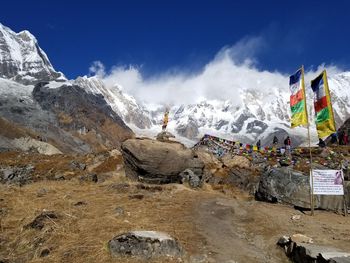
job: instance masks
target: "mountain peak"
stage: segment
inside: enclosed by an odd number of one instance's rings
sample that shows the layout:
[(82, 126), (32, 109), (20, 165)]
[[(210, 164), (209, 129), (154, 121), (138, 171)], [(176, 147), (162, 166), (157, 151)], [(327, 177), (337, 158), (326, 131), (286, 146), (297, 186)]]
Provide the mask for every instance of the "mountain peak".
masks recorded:
[(0, 23), (0, 77), (5, 78), (12, 79), (23, 84), (34, 84), (41, 81), (47, 81), (54, 80), (61, 77), (62, 73), (56, 72), (44, 51), (39, 47), (37, 39), (28, 31), (24, 30), (18, 33), (14, 32), (9, 28)]
[(18, 36), (24, 41), (28, 42), (33, 41), (31, 42), (37, 43), (37, 40), (34, 35), (32, 35), (28, 30), (24, 30), (22, 31), (18, 33), (17, 32), (17, 36)]

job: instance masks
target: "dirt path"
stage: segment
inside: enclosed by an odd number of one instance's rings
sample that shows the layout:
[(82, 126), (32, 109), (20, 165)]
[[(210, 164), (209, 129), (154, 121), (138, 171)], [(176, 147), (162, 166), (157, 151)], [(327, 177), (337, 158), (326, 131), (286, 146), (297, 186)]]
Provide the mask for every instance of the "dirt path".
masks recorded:
[[(222, 197), (217, 197), (203, 201), (196, 209), (196, 214), (195, 218), (198, 232), (206, 238), (206, 247), (204, 248), (208, 253), (209, 262), (231, 263), (235, 262), (239, 263), (244, 262), (266, 262), (277, 263), (290, 262), (286, 257), (281, 249), (276, 246), (276, 242), (281, 235), (289, 234), (301, 233), (312, 237), (317, 244), (337, 247), (347, 252), (350, 244), (348, 235), (346, 234), (350, 229), (350, 220), (342, 216), (323, 211), (316, 211), (316, 215), (312, 217), (287, 206), (263, 203), (252, 200), (240, 199), (230, 199)], [(293, 214), (301, 214), (301, 219), (297, 221), (290, 219)]]
[(206, 248), (210, 253), (211, 261), (216, 262), (228, 263), (239, 262), (289, 262), (280, 250), (276, 248), (270, 250), (270, 244), (265, 237), (259, 234), (250, 233), (247, 224), (252, 224), (255, 220), (249, 214), (249, 210), (253, 208), (253, 203), (247, 202), (244, 206), (239, 201), (220, 198), (204, 201), (199, 207), (197, 211), (198, 228), (202, 235), (206, 237), (208, 243)]

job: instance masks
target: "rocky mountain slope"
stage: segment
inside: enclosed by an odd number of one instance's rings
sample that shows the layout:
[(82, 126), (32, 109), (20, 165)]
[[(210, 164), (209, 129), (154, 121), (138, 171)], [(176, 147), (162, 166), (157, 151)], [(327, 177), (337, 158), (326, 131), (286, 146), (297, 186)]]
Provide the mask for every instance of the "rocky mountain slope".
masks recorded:
[[(24, 136), (40, 141), (46, 142), (56, 147), (61, 152), (86, 152), (104, 150), (110, 148), (119, 147), (122, 141), (133, 136), (133, 132), (128, 128), (120, 117), (110, 106), (103, 96), (89, 91), (88, 83), (69, 81), (59, 72), (55, 71), (44, 51), (39, 47), (36, 38), (27, 31), (16, 33), (1, 24), (0, 27), (0, 116), (4, 122), (11, 123), (12, 130), (24, 130), (28, 131)], [(13, 148), (13, 140), (19, 138), (9, 138), (10, 132), (1, 132), (0, 137), (0, 148)], [(9, 125), (5, 126), (10, 129)]]

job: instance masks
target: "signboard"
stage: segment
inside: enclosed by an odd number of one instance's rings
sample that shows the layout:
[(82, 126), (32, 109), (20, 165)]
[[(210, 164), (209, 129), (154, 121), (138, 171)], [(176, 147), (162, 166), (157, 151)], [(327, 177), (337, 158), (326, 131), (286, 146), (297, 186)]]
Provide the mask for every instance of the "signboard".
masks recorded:
[(344, 195), (343, 182), (343, 175), (341, 170), (312, 170), (313, 180), (313, 193), (316, 195)]

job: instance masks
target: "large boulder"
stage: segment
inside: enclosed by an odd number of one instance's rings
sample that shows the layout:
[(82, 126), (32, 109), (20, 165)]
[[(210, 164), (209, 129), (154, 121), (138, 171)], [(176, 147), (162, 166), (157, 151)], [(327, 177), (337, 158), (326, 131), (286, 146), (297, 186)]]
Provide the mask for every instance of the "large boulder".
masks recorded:
[[(261, 176), (257, 192), (256, 193), (256, 198), (263, 201), (287, 203), (302, 208), (310, 208), (310, 189), (309, 176), (285, 167), (281, 168), (274, 168), (266, 170)], [(339, 211), (343, 209), (344, 199), (343, 201), (343, 196), (319, 195), (314, 195), (314, 202), (315, 208), (335, 211)], [(350, 200), (350, 182), (346, 182), (345, 187), (346, 187), (345, 192), (348, 193), (346, 199), (348, 204)]]
[(187, 169), (191, 170), (195, 175), (202, 179), (204, 164), (198, 157), (193, 150), (188, 149), (183, 144), (172, 142), (162, 142), (154, 140), (137, 138), (138, 139), (129, 139), (122, 144), (122, 154), (124, 159), (126, 175), (130, 178), (149, 183), (180, 183), (182, 179), (180, 173)]
[(133, 256), (140, 257), (145, 259), (149, 259), (161, 257), (181, 257), (183, 254), (183, 250), (177, 240), (171, 237), (167, 234), (162, 232), (150, 231), (133, 231), (115, 237), (108, 242), (108, 246), (110, 251), (113, 256)]

